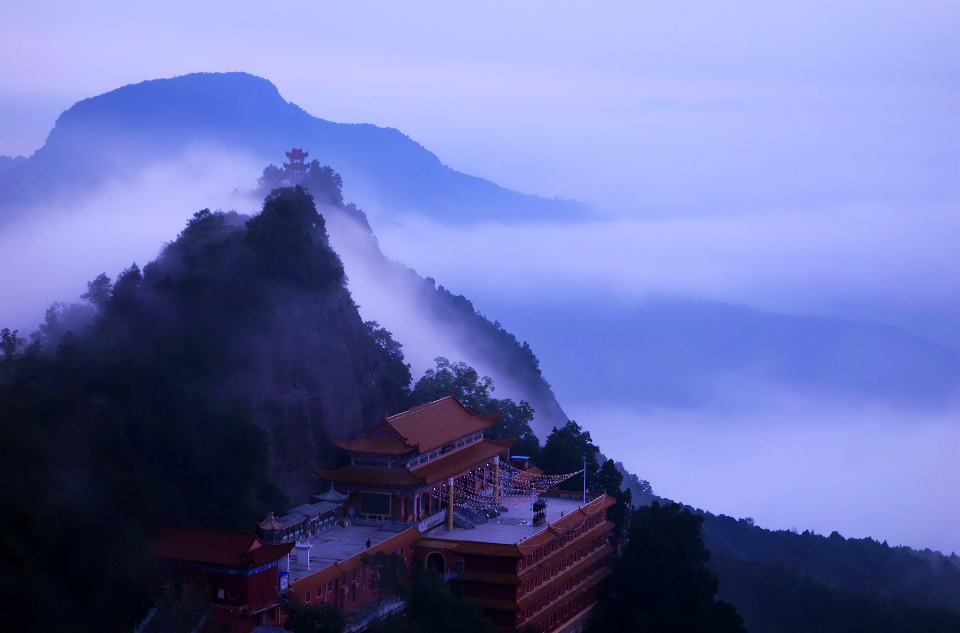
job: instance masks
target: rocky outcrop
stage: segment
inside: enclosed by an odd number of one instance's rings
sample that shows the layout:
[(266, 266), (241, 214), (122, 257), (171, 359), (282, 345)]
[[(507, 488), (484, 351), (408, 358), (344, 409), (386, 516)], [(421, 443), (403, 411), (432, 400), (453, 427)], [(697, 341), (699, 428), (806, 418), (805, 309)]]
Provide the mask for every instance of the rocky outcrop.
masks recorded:
[(337, 455), (329, 446), (328, 438), (356, 437), (387, 413), (396, 411), (398, 404), (390, 399), (384, 387), (385, 366), (346, 290), (329, 295), (299, 294), (276, 306), (268, 335), (251, 344), (257, 349), (246, 349), (256, 361), (233, 379), (254, 410), (254, 421), (268, 434), (270, 478), (294, 503), (306, 502), (317, 489), (317, 481), (311, 473), (317, 465), (332, 467)]

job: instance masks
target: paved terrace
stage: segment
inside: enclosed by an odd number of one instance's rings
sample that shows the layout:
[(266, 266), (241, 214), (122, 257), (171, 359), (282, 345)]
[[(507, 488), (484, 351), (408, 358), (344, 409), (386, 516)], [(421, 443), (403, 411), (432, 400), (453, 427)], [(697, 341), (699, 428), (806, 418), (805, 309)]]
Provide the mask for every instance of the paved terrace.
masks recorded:
[[(297, 544), (310, 544), (309, 557), (309, 570), (306, 559), (306, 550), (297, 546), (291, 551), (289, 559), (290, 583), (330, 565), (344, 560), (366, 549), (368, 538), (373, 546), (397, 534), (396, 532), (381, 530), (379, 526), (363, 526), (351, 524), (347, 527), (336, 528), (320, 532), (306, 539), (301, 539)], [(280, 570), (287, 570), (286, 560), (280, 563)]]
[[(510, 507), (498, 517), (493, 519), (472, 529), (455, 528), (452, 532), (447, 531), (445, 522), (429, 532), (426, 536), (441, 539), (453, 539), (472, 542), (511, 544), (518, 543), (546, 529), (548, 525), (582, 506), (582, 499), (556, 498), (543, 496), (546, 503), (546, 522), (533, 526), (533, 512), (531, 503)], [(588, 496), (588, 502), (592, 499)]]

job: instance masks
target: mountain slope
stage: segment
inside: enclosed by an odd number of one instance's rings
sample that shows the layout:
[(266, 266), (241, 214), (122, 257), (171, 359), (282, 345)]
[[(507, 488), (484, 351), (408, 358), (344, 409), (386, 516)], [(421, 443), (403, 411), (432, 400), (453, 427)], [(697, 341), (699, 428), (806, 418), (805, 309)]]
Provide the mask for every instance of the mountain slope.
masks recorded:
[(359, 203), (389, 206), (394, 211), (414, 211), (442, 221), (469, 222), (482, 220), (567, 219), (586, 214), (584, 205), (572, 201), (551, 200), (504, 189), (487, 180), (460, 173), (442, 164), (436, 156), (397, 130), (366, 124), (340, 124), (316, 118), (283, 98), (271, 82), (245, 73), (197, 73), (174, 78), (146, 81), (78, 102), (59, 117), (44, 146), (29, 158), (0, 174), (0, 222), (22, 214), (24, 205), (43, 201), (57, 195), (76, 195), (102, 184), (109, 176), (125, 176), (155, 161), (175, 158), (194, 145), (214, 145), (231, 151), (244, 152), (264, 162), (276, 159), (279, 150), (293, 146), (309, 148), (310, 156), (334, 167), (352, 187), (349, 197)]
[(542, 374), (537, 357), (526, 342), (521, 344), (514, 335), (479, 313), (468, 299), (436, 284), (432, 278), (424, 278), (412, 269), (384, 256), (363, 212), (352, 205), (320, 203), (320, 209), (327, 221), (331, 243), (343, 259), (351, 292), (365, 318), (375, 320), (388, 329), (404, 346), (404, 355), (413, 365), (415, 378), (434, 365), (433, 358), (443, 355), (454, 361), (462, 361), (494, 379), (497, 397), (528, 401), (535, 410), (533, 428), (542, 438), (554, 426), (561, 426), (568, 420), (550, 386)]
[(354, 436), (399, 406), (391, 399), (385, 361), (346, 290), (342, 264), (328, 243), (323, 219), (302, 189), (287, 189), (268, 199), (261, 214), (247, 220), (234, 214), (198, 212), (179, 236), (142, 270), (133, 265), (112, 282), (104, 275), (91, 283), (87, 297), (98, 309), (93, 323), (74, 332), (56, 326), (53, 314), (30, 346), (5, 345), (0, 363), (0, 468), (6, 483), (0, 491), (0, 585), (15, 604), (35, 604), (57, 595), (40, 615), (30, 610), (11, 615), (5, 624), (17, 629), (122, 631), (141, 615), (152, 565), (144, 545), (163, 522), (200, 523), (247, 529), (265, 516), (268, 505), (278, 509), (286, 503), (279, 487), (293, 503), (306, 501), (317, 488), (311, 470), (332, 452), (327, 436)]

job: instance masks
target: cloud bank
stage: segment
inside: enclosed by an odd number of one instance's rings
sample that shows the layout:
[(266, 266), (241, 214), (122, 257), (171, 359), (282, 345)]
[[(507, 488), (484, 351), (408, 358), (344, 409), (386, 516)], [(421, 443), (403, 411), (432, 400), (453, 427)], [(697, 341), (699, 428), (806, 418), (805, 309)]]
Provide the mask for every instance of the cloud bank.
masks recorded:
[(430, 274), (471, 297), (484, 309), (496, 314), (496, 307), (513, 307), (534, 302), (561, 306), (589, 301), (609, 302), (611, 306), (630, 306), (652, 293), (703, 297), (777, 312), (857, 318), (900, 326), (933, 340), (960, 350), (960, 275), (960, 216), (952, 205), (915, 208), (876, 203), (812, 208), (771, 209), (764, 212), (720, 217), (603, 220), (580, 224), (488, 225), (466, 228), (443, 226), (412, 217), (396, 222), (380, 222), (375, 229), (387, 255)]

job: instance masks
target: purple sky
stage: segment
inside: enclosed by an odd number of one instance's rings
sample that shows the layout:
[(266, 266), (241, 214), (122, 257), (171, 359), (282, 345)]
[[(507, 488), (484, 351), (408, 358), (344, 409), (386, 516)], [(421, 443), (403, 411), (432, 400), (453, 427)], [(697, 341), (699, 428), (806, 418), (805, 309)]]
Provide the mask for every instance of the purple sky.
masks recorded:
[[(497, 307), (535, 300), (561, 303), (571, 290), (629, 303), (652, 291), (688, 294), (789, 313), (863, 318), (900, 326), (960, 349), (960, 4), (954, 1), (914, 2), (815, 0), (802, 3), (736, 2), (484, 3), (204, 3), (40, 2), (0, 5), (0, 155), (30, 154), (42, 144), (58, 114), (76, 101), (130, 83), (200, 71), (246, 71), (273, 80), (284, 97), (323, 119), (397, 127), (456, 169), (526, 192), (578, 198), (595, 206), (597, 220), (578, 226), (485, 226), (467, 230), (408, 217), (403, 225), (373, 221), (386, 252), (473, 299), (494, 319)], [(763, 525), (817, 529), (960, 551), (960, 490), (956, 486), (960, 448), (956, 414), (916, 421), (919, 431), (905, 438), (900, 413), (831, 411), (796, 415), (838, 421), (811, 431), (812, 441), (842, 448), (818, 455), (803, 453), (794, 432), (753, 434), (751, 417), (722, 435), (708, 420), (610, 409), (591, 422), (591, 409), (560, 393), (561, 402), (602, 441), (643, 420), (646, 429), (633, 450), (614, 456), (651, 479), (657, 491), (723, 513), (754, 516)], [(208, 205), (206, 190), (250, 186), (258, 166), (238, 158), (184, 187), (184, 166), (160, 166), (129, 187), (102, 190), (59, 227), (22, 226), (1, 237), (0, 317), (36, 322), (49, 301), (75, 299), (85, 279), (151, 258), (193, 210)], [(104, 215), (118, 230), (95, 245), (73, 244), (71, 227)], [(66, 271), (36, 269), (53, 242), (79, 264)], [(495, 242), (501, 255), (484, 268), (464, 264), (464, 252), (482, 254)], [(135, 224), (121, 210), (127, 201), (150, 199)], [(679, 446), (692, 435), (704, 439), (687, 465)], [(25, 268), (45, 278), (40, 284), (12, 285)], [(874, 419), (885, 422), (865, 445), (858, 438)], [(455, 244), (456, 249), (419, 249), (422, 243)], [(758, 467), (774, 474), (761, 481), (753, 474)], [(840, 499), (860, 499), (853, 512)], [(836, 508), (819, 503), (832, 493)]]
[[(74, 2), (7, 3), (0, 14), (0, 154), (29, 154), (41, 145), (58, 113), (76, 101), (133, 82), (199, 71), (242, 70), (270, 78), (287, 98), (317, 116), (340, 122), (369, 122), (401, 129), (455, 168), (527, 192), (577, 198), (592, 204), (601, 215), (639, 219), (723, 218), (702, 225), (706, 232), (729, 220), (731, 231), (766, 238), (747, 217), (789, 215), (804, 244), (826, 216), (847, 227), (877, 215), (876, 234), (825, 240), (833, 262), (839, 241), (853, 264), (895, 273), (892, 285), (853, 274), (844, 288), (820, 292), (803, 279), (768, 294), (733, 291), (712, 296), (775, 310), (870, 319), (898, 325), (960, 349), (960, 298), (957, 226), (960, 179), (960, 5), (952, 1), (909, 3), (821, 0), (785, 6), (759, 2), (619, 2), (590, 7), (561, 3), (284, 3), (282, 11), (251, 2), (232, 3), (228, 10), (201, 2), (169, 2), (162, 5)], [(792, 261), (795, 267), (819, 256), (816, 244)], [(908, 239), (896, 241), (898, 229), (906, 224)]]

